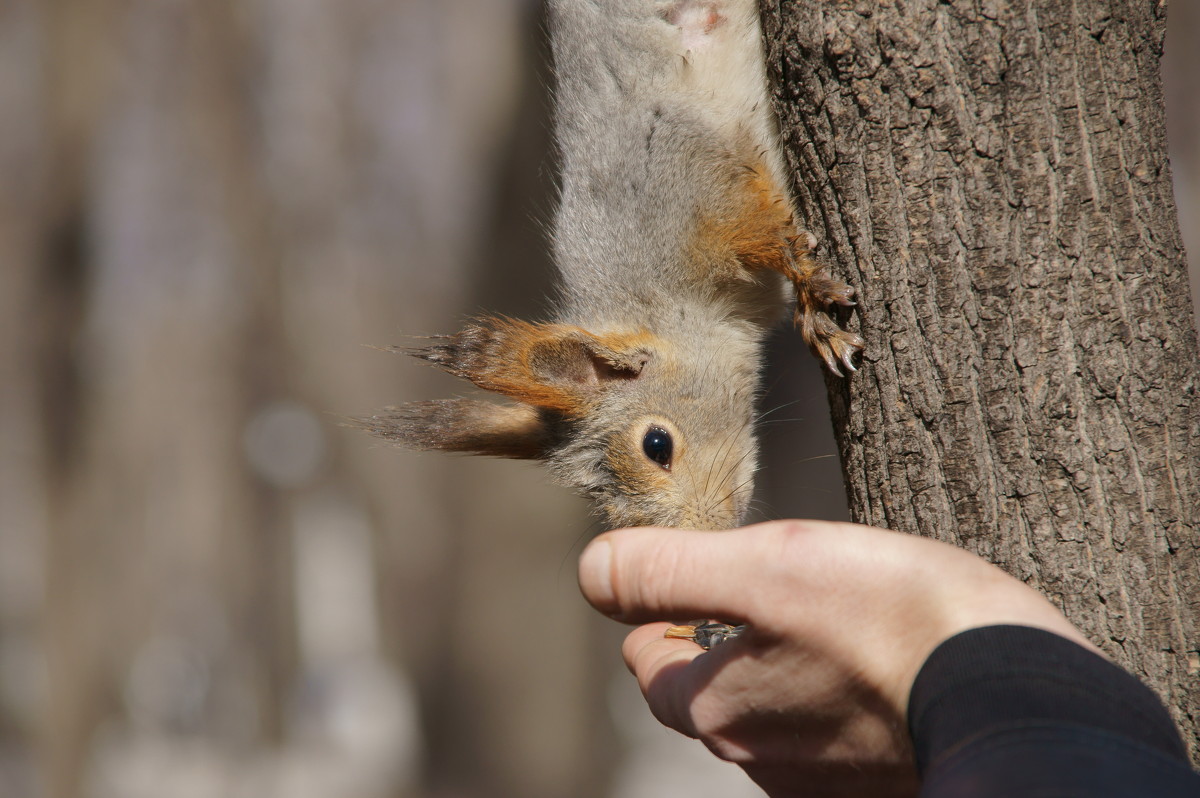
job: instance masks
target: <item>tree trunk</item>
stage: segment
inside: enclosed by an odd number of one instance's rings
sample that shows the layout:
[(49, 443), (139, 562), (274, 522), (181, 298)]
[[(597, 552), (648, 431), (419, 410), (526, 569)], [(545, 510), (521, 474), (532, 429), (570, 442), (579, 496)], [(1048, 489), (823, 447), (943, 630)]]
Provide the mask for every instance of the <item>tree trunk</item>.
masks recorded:
[(868, 342), (861, 372), (850, 381), (829, 381), (833, 417), (854, 520), (942, 539), (985, 556), (1047, 595), (1113, 659), (1157, 688), (1181, 726), (1194, 758), (1200, 753), (1200, 572), (1196, 515), (1200, 483), (1200, 406), (1196, 401), (1197, 344), (1167, 157), (1160, 75), (1166, 4), (1124, 0), (977, 0), (814, 3), (799, 0), (764, 9), (768, 61), (802, 212), (834, 272), (860, 292), (854, 323)]

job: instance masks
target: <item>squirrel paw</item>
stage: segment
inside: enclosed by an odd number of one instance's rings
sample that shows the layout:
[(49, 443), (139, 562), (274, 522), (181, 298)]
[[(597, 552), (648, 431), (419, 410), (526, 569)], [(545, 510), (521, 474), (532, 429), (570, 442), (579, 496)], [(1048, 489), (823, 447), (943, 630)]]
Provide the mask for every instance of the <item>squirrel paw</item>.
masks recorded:
[(795, 323), (805, 341), (814, 355), (823, 361), (830, 372), (837, 376), (844, 376), (839, 364), (849, 372), (858, 371), (854, 361), (856, 355), (864, 348), (865, 342), (859, 335), (843, 329), (823, 310), (804, 307), (798, 303), (795, 313)]
[(815, 274), (807, 278), (806, 298), (814, 304), (826, 309), (834, 304), (846, 307), (852, 307), (857, 304), (854, 300), (855, 290), (850, 286), (820, 274)]
[(795, 260), (799, 268), (791, 268), (786, 273), (793, 284), (796, 293), (795, 324), (813, 354), (823, 361), (830, 372), (838, 376), (844, 376), (839, 364), (849, 372), (856, 372), (855, 357), (864, 347), (865, 343), (859, 335), (841, 328), (829, 313), (834, 306), (851, 307), (855, 305), (853, 287), (820, 273), (806, 251)]

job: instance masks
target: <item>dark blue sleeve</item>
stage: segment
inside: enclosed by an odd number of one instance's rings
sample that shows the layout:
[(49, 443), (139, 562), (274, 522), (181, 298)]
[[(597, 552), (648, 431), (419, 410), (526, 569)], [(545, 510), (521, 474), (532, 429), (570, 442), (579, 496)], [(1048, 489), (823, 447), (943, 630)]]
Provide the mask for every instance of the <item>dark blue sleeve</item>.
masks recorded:
[(1024, 796), (1086, 798), (1200, 798), (1200, 776), (1190, 768), (1185, 748), (1170, 716), (1153, 692), (1130, 674), (1087, 649), (1050, 632), (1019, 626), (994, 626), (966, 631), (942, 643), (928, 658), (914, 682), (907, 712), (922, 783), (921, 798), (1015, 798)]

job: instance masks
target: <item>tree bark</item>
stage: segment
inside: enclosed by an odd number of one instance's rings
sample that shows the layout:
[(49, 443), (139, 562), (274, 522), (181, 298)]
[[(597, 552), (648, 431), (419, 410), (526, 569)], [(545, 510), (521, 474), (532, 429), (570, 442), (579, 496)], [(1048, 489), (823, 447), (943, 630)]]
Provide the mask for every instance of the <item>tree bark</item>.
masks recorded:
[(1125, 0), (907, 0), (823, 3), (795, 0), (763, 8), (768, 63), (801, 211), (835, 273), (860, 292), (854, 323), (868, 342), (861, 370), (852, 380), (827, 383), (854, 520), (945, 540), (985, 556), (1047, 595), (1113, 659), (1157, 688), (1183, 730), (1194, 759), (1200, 752), (1200, 559), (1197, 554), (1197, 496), (1200, 492), (1200, 406), (1196, 401), (1197, 343), (1167, 158), (1160, 75), (1167, 4)]

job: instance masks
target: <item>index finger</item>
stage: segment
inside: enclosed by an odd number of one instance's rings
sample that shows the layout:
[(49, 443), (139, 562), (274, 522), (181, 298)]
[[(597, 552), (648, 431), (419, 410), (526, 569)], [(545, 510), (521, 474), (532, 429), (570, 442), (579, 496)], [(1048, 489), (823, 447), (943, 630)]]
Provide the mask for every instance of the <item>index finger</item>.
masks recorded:
[(691, 701), (697, 681), (693, 661), (705, 651), (688, 640), (665, 638), (663, 634), (670, 624), (655, 623), (636, 628), (627, 636), (622, 646), (622, 652), (626, 665), (634, 675), (652, 713), (661, 723), (681, 733), (694, 738), (698, 736), (690, 711)]

